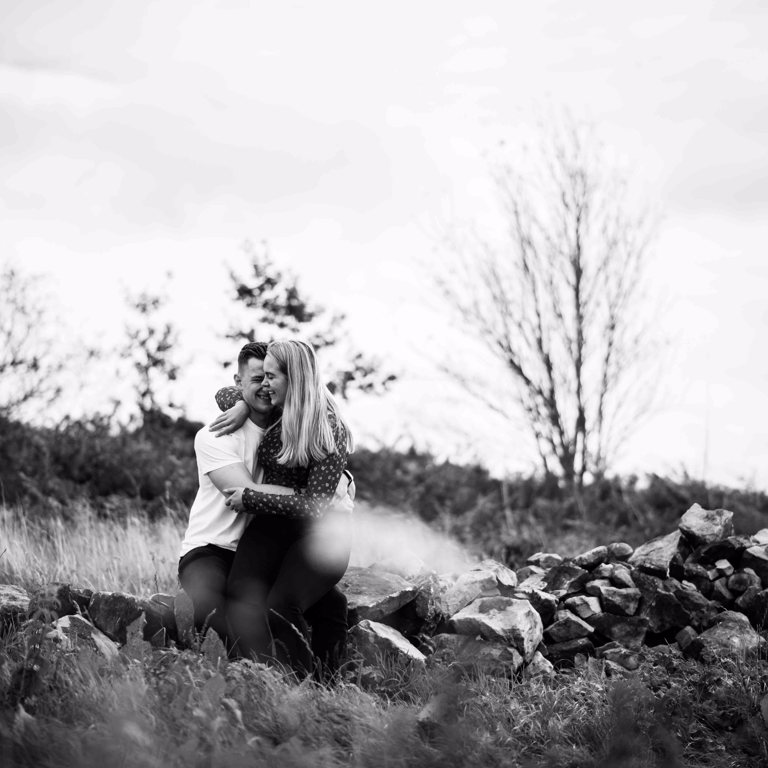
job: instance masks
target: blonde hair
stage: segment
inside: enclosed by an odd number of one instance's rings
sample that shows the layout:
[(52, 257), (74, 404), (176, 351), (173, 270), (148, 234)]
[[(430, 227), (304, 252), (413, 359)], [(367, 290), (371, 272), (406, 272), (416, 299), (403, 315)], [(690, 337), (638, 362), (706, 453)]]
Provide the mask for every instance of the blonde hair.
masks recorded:
[(334, 436), (334, 428), (339, 425), (345, 429), (347, 451), (351, 452), (355, 446), (348, 426), (342, 417), (335, 399), (321, 380), (314, 349), (309, 343), (299, 341), (270, 342), (266, 353), (275, 360), (281, 372), (287, 377), (288, 385), (281, 419), (273, 428), (280, 424), (282, 447), (276, 458), (277, 462), (289, 466), (307, 466), (312, 460), (319, 461), (336, 452), (336, 442)]

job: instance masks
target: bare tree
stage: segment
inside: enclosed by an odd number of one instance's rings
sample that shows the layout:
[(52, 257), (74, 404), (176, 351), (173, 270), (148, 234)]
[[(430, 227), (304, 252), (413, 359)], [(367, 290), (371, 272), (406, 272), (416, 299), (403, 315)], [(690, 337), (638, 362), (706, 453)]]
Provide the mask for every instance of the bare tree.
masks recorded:
[[(543, 130), (541, 144), (518, 161), (500, 160), (494, 165), (493, 178), (505, 225), (503, 244), (492, 243), (490, 238), (473, 232), (448, 237), (448, 251), (455, 259), (437, 280), (442, 293), (463, 322), (508, 372), (515, 402), (529, 428), (543, 469), (571, 483), (583, 484), (586, 474), (602, 474), (646, 407), (653, 389), (641, 374), (646, 346), (650, 341), (647, 325), (641, 321), (642, 279), (653, 228), (650, 215), (630, 203), (626, 179), (611, 164), (592, 127), (568, 118)], [(512, 415), (477, 387), (477, 379), (452, 370), (457, 379), (499, 411)]]
[(24, 408), (34, 403), (40, 406), (42, 410), (57, 398), (61, 391), (59, 376), (63, 369), (62, 357), (56, 354), (54, 343), (48, 335), (51, 324), (47, 303), (40, 291), (39, 278), (24, 274), (11, 264), (5, 264), (0, 273), (0, 416), (16, 418), (22, 415)]

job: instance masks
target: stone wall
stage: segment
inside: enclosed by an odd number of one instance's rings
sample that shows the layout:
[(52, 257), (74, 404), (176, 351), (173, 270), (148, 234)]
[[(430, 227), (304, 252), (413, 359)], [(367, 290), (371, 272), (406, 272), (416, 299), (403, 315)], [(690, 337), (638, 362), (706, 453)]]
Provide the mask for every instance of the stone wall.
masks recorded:
[[(634, 549), (623, 542), (612, 542), (567, 559), (556, 553), (537, 552), (516, 572), (495, 561), (486, 560), (459, 574), (438, 574), (427, 570), (422, 563), (400, 564), (398, 574), (382, 567), (350, 568), (340, 585), (349, 600), (351, 658), (368, 666), (380, 664), (448, 664), (459, 670), (508, 675), (552, 674), (555, 668), (577, 664), (592, 656), (602, 659), (609, 673), (636, 669), (643, 645), (664, 645), (703, 662), (727, 654), (755, 654), (766, 641), (759, 635), (768, 616), (768, 528), (750, 536), (733, 536), (732, 513), (726, 510), (705, 510), (695, 503), (681, 518), (677, 530)], [(139, 597), (123, 593), (93, 592), (55, 583), (31, 595), (15, 585), (0, 586), (0, 629), (35, 618), (49, 622), (48, 636), (65, 647), (85, 642), (104, 655), (113, 656), (134, 636), (156, 647), (196, 645), (191, 626), (191, 607), (185, 594)]]

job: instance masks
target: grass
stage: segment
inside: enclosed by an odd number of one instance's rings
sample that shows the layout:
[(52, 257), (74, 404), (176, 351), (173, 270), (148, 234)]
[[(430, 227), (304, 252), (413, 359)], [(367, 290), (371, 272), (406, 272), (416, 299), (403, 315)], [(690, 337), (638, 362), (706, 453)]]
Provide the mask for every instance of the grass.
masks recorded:
[[(476, 674), (460, 678), (450, 667), (400, 668), (387, 661), (370, 668), (348, 665), (333, 688), (294, 682), (274, 669), (248, 662), (227, 662), (214, 653), (153, 649), (135, 637), (111, 663), (85, 646), (66, 651), (54, 645), (42, 623), (33, 621), (0, 637), (0, 765), (13, 766), (98, 766), (203, 768), (250, 766), (393, 768), (481, 766), (520, 768), (727, 768), (768, 766), (768, 740), (759, 705), (768, 693), (768, 675), (762, 662), (727, 661), (708, 667), (660, 649), (648, 649), (638, 672), (623, 678), (608, 676), (602, 662), (594, 661), (550, 679), (510, 680)], [(23, 520), (18, 509), (0, 513), (0, 537), (7, 552), (0, 559), (0, 581), (33, 587), (55, 579), (93, 588), (120, 589), (142, 593), (175, 586), (175, 555), (181, 530), (171, 522), (150, 523), (138, 516), (120, 523), (100, 520), (84, 509), (70, 523)], [(431, 724), (420, 722), (419, 714), (429, 702), (440, 702), (440, 713)], [(359, 557), (379, 558), (372, 550)]]

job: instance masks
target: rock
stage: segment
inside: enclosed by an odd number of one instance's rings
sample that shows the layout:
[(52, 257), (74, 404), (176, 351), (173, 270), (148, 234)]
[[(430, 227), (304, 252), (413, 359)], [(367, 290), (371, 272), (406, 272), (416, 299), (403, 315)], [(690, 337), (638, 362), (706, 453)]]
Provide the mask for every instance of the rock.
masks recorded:
[(681, 534), (679, 530), (669, 534), (655, 538), (635, 549), (628, 562), (632, 565), (647, 573), (663, 577), (668, 575), (670, 566), (677, 552)]
[(701, 546), (691, 554), (691, 560), (706, 565), (711, 565), (722, 559), (728, 560), (735, 568), (739, 566), (744, 551), (755, 544), (752, 537), (746, 536), (729, 536), (729, 537)]
[(607, 612), (625, 616), (630, 616), (636, 613), (640, 601), (641, 595), (640, 590), (636, 588), (619, 588), (611, 586), (607, 586), (600, 589), (599, 597), (604, 610)]
[(762, 589), (752, 586), (747, 588), (744, 593), (735, 600), (735, 607), (745, 615), (754, 627), (763, 630), (768, 627), (768, 589)]
[(164, 647), (169, 639), (177, 640), (178, 636), (175, 615), (175, 596), (163, 593), (155, 593), (146, 600), (140, 601), (146, 615), (146, 623), (143, 638), (156, 647)]
[(746, 568), (732, 574), (728, 579), (727, 584), (728, 589), (736, 595), (742, 594), (750, 587), (754, 587), (761, 588), (761, 581), (759, 577), (751, 568)]
[(701, 593), (708, 597), (711, 593), (712, 585), (708, 571), (703, 565), (688, 560), (684, 565), (683, 573), (685, 579), (692, 583)]
[(634, 549), (628, 544), (624, 542), (614, 542), (608, 545), (608, 555), (611, 560), (618, 561), (625, 561), (629, 559), (633, 553)]
[(630, 671), (634, 671), (639, 667), (640, 661), (638, 653), (626, 648), (619, 643), (613, 641), (597, 648), (595, 652), (597, 658), (604, 659), (618, 665), (624, 669)]
[(768, 528), (765, 528), (758, 531), (751, 537), (753, 544), (757, 545), (762, 544), (768, 544)]
[(581, 655), (586, 656), (594, 655), (594, 644), (588, 639), (584, 637), (560, 643), (547, 644), (547, 659), (556, 667), (573, 666), (577, 657)]
[(549, 570), (545, 579), (545, 590), (559, 597), (563, 597), (580, 591), (589, 578), (589, 572), (579, 566), (569, 563), (564, 563)]
[(80, 615), (72, 614), (67, 614), (55, 620), (52, 630), (45, 635), (59, 645), (65, 651), (74, 650), (80, 647), (87, 647), (102, 655), (105, 659), (110, 660), (117, 658), (119, 653), (117, 644)]
[(527, 565), (515, 571), (519, 582), (525, 581), (532, 577), (541, 577), (545, 575), (547, 571), (545, 569), (535, 565)]
[(727, 584), (728, 579), (725, 577), (720, 577), (713, 584), (711, 596), (711, 599), (724, 605), (730, 605), (733, 601), (735, 597), (733, 593), (728, 589)]
[(494, 561), (486, 560), (469, 570), (460, 574), (455, 580), (445, 582), (439, 598), (443, 615), (449, 617), (453, 615), (478, 598), (510, 594), (517, 586), (517, 577), (515, 573), (501, 564)]
[(558, 610), (554, 622), (544, 630), (544, 638), (547, 643), (560, 643), (572, 640), (592, 634), (593, 630), (592, 626), (582, 619), (568, 610)]
[(94, 625), (111, 639), (121, 644), (126, 642), (126, 628), (143, 613), (143, 607), (138, 597), (122, 592), (94, 592), (89, 604), (88, 612)]
[(572, 562), (576, 565), (590, 571), (607, 560), (608, 556), (608, 550), (607, 546), (597, 546), (572, 558)]
[(673, 594), (689, 617), (688, 623), (699, 631), (709, 628), (722, 611), (720, 604), (708, 599), (698, 592), (685, 589), (681, 586), (673, 586)]
[(756, 654), (765, 643), (764, 639), (751, 627), (748, 619), (743, 614), (731, 611), (725, 611), (719, 616), (716, 624), (703, 632), (687, 646), (686, 654), (712, 663), (725, 656), (734, 656), (742, 659)]
[(507, 677), (516, 672), (523, 666), (524, 660), (521, 654), (512, 646), (505, 643), (488, 641), (464, 635), (442, 633), (433, 637), (435, 648), (434, 652), (429, 658), (429, 665), (439, 662), (453, 667), (465, 674), (484, 674)]
[(396, 574), (389, 574), (360, 567), (350, 566), (338, 586), (346, 595), (348, 602), (348, 622), (353, 625), (364, 619), (380, 622), (384, 618), (392, 614), (415, 598), (418, 591), (417, 587)]
[(459, 634), (474, 636), (478, 635), (487, 640), (496, 641), (511, 645), (529, 662), (543, 636), (543, 626), (540, 616), (527, 600), (499, 596), (478, 599), (454, 615), (448, 622), (449, 631)]
[(761, 544), (747, 548), (742, 555), (741, 566), (744, 568), (749, 568), (754, 571), (761, 580), (763, 586), (768, 586), (768, 544)]
[(518, 590), (522, 589), (523, 590), (533, 589), (541, 591), (546, 591), (546, 572), (538, 573), (531, 574), (525, 578), (520, 580), (518, 586)]
[(86, 611), (93, 593), (92, 590), (82, 590), (74, 588), (68, 584), (57, 582), (53, 582), (35, 591), (30, 597), (28, 616), (42, 619), (47, 622), (53, 621), (63, 616), (81, 614)]
[(698, 634), (694, 628), (690, 626), (686, 626), (677, 633), (675, 639), (679, 647), (684, 652), (698, 636)]
[(714, 564), (717, 571), (721, 576), (727, 577), (733, 574), (735, 569), (729, 560), (723, 558), (718, 560)]
[(6, 584), (0, 584), (0, 633), (4, 632), (11, 627), (19, 624), (25, 619), (29, 608), (30, 600), (28, 593), (22, 588), (18, 586)]
[(724, 509), (710, 510), (703, 509), (699, 504), (695, 503), (685, 512), (678, 525), (679, 529), (694, 546), (711, 543), (731, 536), (733, 532), (733, 513)]
[(552, 677), (555, 673), (554, 665), (537, 650), (524, 670), (524, 679), (528, 680), (535, 677)]
[(609, 580), (613, 572), (613, 565), (608, 563), (602, 563), (591, 570), (591, 575), (592, 579), (605, 579)]
[(554, 619), (558, 604), (558, 599), (553, 595), (543, 590), (532, 588), (528, 588), (521, 585), (510, 596), (528, 600), (541, 617), (544, 626), (550, 624)]
[(608, 639), (617, 641), (623, 646), (631, 650), (639, 650), (643, 643), (648, 627), (648, 619), (640, 616), (625, 617), (607, 613), (603, 613), (591, 618), (589, 622), (595, 630)]
[(527, 558), (526, 563), (528, 565), (541, 567), (545, 571), (562, 564), (563, 558), (559, 554), (551, 553), (537, 552)]
[(470, 572), (476, 571), (481, 572), (491, 572), (496, 576), (497, 584), (500, 590), (506, 589), (513, 589), (518, 586), (518, 579), (515, 572), (503, 564), (492, 559), (485, 559), (471, 569)]
[(612, 585), (609, 579), (596, 579), (589, 582), (585, 585), (584, 590), (588, 595), (599, 598), (600, 593), (603, 588), (611, 587)]
[(442, 606), (440, 600), (441, 583), (438, 576), (431, 572), (421, 576), (415, 583), (417, 593), (413, 601), (407, 605), (412, 606), (415, 618), (420, 622), (420, 631), (433, 634), (442, 619)]
[(426, 657), (403, 637), (397, 630), (384, 624), (367, 619), (363, 619), (354, 625), (349, 632), (351, 646), (360, 653), (366, 665), (375, 666), (380, 664), (382, 658), (392, 659), (399, 664), (424, 664)]
[(635, 588), (636, 585), (632, 577), (630, 568), (626, 565), (622, 563), (611, 564), (611, 573), (609, 578), (613, 585), (622, 588)]
[(566, 599), (563, 604), (565, 608), (573, 613), (581, 619), (587, 619), (602, 612), (602, 606), (597, 596), (576, 595)]

